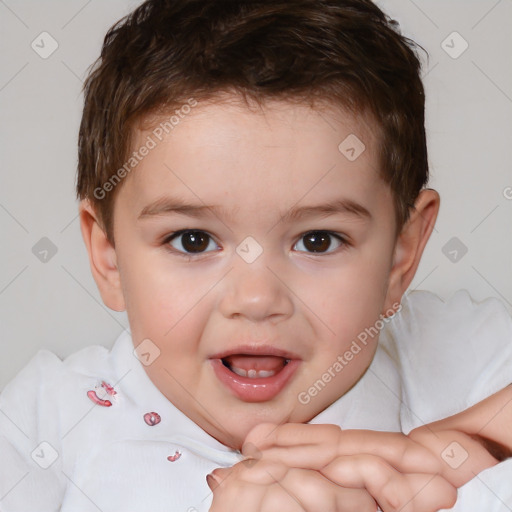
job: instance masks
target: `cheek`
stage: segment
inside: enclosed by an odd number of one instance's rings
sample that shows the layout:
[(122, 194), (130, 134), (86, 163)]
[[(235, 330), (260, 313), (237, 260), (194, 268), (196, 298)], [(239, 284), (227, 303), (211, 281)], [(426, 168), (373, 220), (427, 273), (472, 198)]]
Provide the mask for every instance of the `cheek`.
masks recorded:
[(154, 258), (137, 258), (135, 254), (130, 260), (129, 264), (123, 266), (124, 275), (121, 276), (123, 283), (127, 311), (133, 331), (140, 336), (159, 338), (164, 338), (169, 331), (179, 330), (185, 319), (197, 311), (195, 306), (206, 291), (206, 285), (196, 276), (190, 275), (186, 277), (180, 272), (166, 263), (165, 258), (160, 255)]
[(359, 258), (357, 262), (345, 268), (341, 267), (339, 271), (332, 275), (328, 282), (324, 282), (316, 290), (315, 295), (317, 299), (315, 308), (319, 316), (330, 329), (330, 334), (348, 344), (367, 328), (371, 327), (378, 320), (384, 305), (386, 284), (388, 275), (386, 263), (381, 261), (375, 261), (368, 264), (363, 258)]

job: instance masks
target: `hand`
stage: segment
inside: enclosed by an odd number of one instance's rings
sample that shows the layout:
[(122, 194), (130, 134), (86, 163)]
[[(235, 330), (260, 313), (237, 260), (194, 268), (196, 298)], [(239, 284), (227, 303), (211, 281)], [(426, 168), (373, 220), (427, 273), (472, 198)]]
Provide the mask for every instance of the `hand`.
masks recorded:
[[(469, 409), (449, 418), (415, 429), (407, 437), (399, 433), (363, 431), (342, 431), (334, 425), (314, 425), (288, 424), (277, 427), (270, 424), (259, 425), (250, 432), (242, 449), (243, 454), (253, 458), (257, 463), (250, 464), (246, 461), (231, 468), (213, 471), (221, 485), (215, 484), (213, 507), (217, 510), (227, 511), (239, 509), (242, 502), (253, 510), (288, 512), (298, 510), (323, 510), (373, 512), (378, 503), (385, 512), (399, 510), (406, 512), (431, 511), (453, 506), (456, 498), (455, 488), (461, 486), (479, 472), (512, 455), (512, 437), (509, 427), (512, 416), (512, 385)], [(468, 458), (460, 467), (454, 468), (441, 456), (454, 440), (467, 451)], [(258, 465), (260, 470), (248, 472)], [(248, 496), (253, 498), (246, 502)]]
[(210, 512), (233, 512), (242, 509), (246, 512), (355, 512), (376, 512), (377, 504), (367, 491), (363, 489), (342, 488), (327, 479), (317, 471), (308, 469), (290, 468), (287, 464), (274, 460), (253, 460), (241, 462), (230, 468), (216, 469), (212, 474), (215, 481), (208, 483), (213, 492), (213, 500)]
[(434, 474), (442, 470), (442, 461), (427, 448), (409, 439), (403, 433), (373, 431), (369, 430), (342, 430), (336, 425), (288, 423), (280, 426), (269, 423), (262, 423), (253, 428), (249, 433), (242, 447), (242, 454), (255, 458), (263, 457), (286, 461), (290, 466), (320, 469), (341, 456), (369, 454), (378, 456), (403, 472), (422, 472)]
[(456, 488), (439, 475), (443, 462), (428, 449), (398, 433), (378, 432), (358, 430), (341, 431), (339, 427), (332, 425), (317, 425), (287, 424), (277, 427), (271, 424), (263, 424), (254, 428), (249, 434), (242, 448), (244, 454), (263, 461), (278, 461), (290, 467), (316, 470), (338, 486), (338, 491), (348, 488), (368, 491), (385, 512), (399, 510), (405, 512), (432, 511), (453, 506), (456, 498)]

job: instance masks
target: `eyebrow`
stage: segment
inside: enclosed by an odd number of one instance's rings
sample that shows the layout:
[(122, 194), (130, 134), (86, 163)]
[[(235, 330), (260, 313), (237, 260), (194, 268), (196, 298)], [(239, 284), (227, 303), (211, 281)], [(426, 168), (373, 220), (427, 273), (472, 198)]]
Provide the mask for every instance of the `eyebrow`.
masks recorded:
[[(293, 207), (281, 216), (281, 222), (290, 222), (299, 220), (310, 217), (317, 217), (321, 216), (325, 217), (337, 214), (344, 214), (365, 221), (370, 221), (372, 216), (369, 210), (357, 202), (347, 198), (341, 198), (318, 205), (298, 207), (298, 206)], [(177, 214), (197, 218), (202, 218), (215, 213), (226, 209), (222, 206), (214, 205), (207, 205), (189, 204), (178, 198), (162, 197), (151, 203), (143, 208), (138, 216), (138, 220), (150, 217)]]

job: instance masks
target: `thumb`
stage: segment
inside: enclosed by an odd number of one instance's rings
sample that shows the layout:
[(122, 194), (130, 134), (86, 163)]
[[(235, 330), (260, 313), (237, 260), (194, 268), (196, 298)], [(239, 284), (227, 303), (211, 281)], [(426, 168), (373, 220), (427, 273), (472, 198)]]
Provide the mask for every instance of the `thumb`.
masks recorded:
[(217, 487), (222, 484), (222, 483), (229, 475), (232, 469), (233, 468), (217, 468), (206, 476), (207, 483), (209, 487), (212, 491)]

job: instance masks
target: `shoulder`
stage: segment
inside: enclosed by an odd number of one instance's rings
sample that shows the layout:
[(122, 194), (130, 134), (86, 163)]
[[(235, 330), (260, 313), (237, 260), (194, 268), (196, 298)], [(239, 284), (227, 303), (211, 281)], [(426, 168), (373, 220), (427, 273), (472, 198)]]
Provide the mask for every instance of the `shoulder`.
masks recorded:
[(451, 355), (455, 358), (452, 363), (472, 360), (474, 366), (494, 359), (498, 350), (512, 353), (512, 318), (503, 302), (493, 297), (480, 301), (475, 301), (465, 289), (456, 291), (448, 300), (444, 300), (433, 293), (426, 291), (411, 291), (402, 301), (402, 308), (384, 328), (382, 339), (384, 345), (391, 348), (402, 365), (406, 363), (414, 364), (420, 360), (423, 365), (428, 355), (429, 366), (444, 361), (443, 367), (449, 366), (446, 357)]
[[(394, 343), (405, 349), (411, 345), (421, 349), (423, 336), (441, 333), (463, 333), (471, 335), (480, 333), (484, 327), (487, 333), (491, 330), (500, 333), (512, 333), (512, 319), (510, 314), (502, 301), (494, 297), (490, 297), (478, 302), (472, 298), (467, 290), (462, 289), (455, 292), (449, 299), (445, 300), (432, 292), (421, 290), (413, 290), (403, 297), (401, 309), (388, 324), (390, 337)], [(432, 339), (430, 344), (439, 345), (447, 345), (446, 339)], [(448, 345), (453, 345), (458, 339), (448, 341)], [(415, 334), (415, 338), (403, 338)]]
[[(63, 359), (47, 349), (38, 351), (21, 371), (5, 386), (0, 395), (0, 496), (6, 497), (2, 502), (6, 507), (18, 510), (21, 504), (27, 510), (58, 510), (67, 485), (64, 472), (73, 466), (73, 453), (78, 453), (81, 443), (74, 443), (77, 449), (70, 450), (70, 440), (65, 436), (92, 405), (87, 396), (87, 389), (102, 376), (113, 371), (113, 359), (111, 351), (101, 346), (89, 346)], [(68, 449), (64, 455), (63, 448), (66, 440)]]
[(17, 390), (30, 391), (40, 391), (41, 387), (50, 387), (64, 377), (71, 378), (75, 375), (87, 373), (101, 373), (109, 365), (111, 357), (111, 351), (105, 347), (98, 345), (91, 345), (63, 358), (48, 350), (44, 349), (39, 350), (19, 372), (4, 388), (0, 396), (5, 397), (17, 392)]
[(381, 341), (396, 361), (401, 376), (405, 405), (411, 410), (403, 411), (404, 427), (413, 428), (424, 422), (430, 422), (462, 411), (512, 383), (512, 318), (503, 302), (496, 298), (488, 298), (482, 301), (475, 301), (466, 290), (458, 290), (447, 301), (428, 291), (412, 291), (402, 300), (402, 308), (383, 329)]
[(65, 419), (66, 412), (71, 413), (79, 404), (75, 403), (69, 391), (76, 390), (77, 386), (85, 388), (99, 379), (114, 373), (113, 354), (111, 350), (99, 345), (91, 345), (80, 350), (63, 359), (48, 350), (39, 350), (26, 365), (4, 388), (0, 394), (0, 409), (4, 414), (0, 422), (0, 431), (5, 435), (16, 431), (25, 433), (29, 438), (38, 435), (45, 425), (45, 421), (57, 418), (61, 421)]

